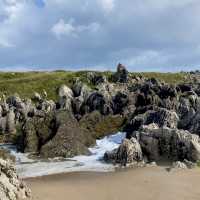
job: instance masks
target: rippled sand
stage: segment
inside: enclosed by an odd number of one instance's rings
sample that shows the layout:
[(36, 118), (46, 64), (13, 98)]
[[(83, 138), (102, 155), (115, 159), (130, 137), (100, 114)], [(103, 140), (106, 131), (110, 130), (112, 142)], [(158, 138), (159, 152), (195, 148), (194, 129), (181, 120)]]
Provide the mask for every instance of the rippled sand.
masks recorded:
[(111, 173), (82, 173), (72, 173), (48, 176), (30, 179), (26, 179), (26, 181), (32, 190), (34, 200), (78, 200), (200, 200), (200, 169), (186, 170), (173, 170), (168, 172), (165, 167), (149, 167), (146, 168), (123, 170)]

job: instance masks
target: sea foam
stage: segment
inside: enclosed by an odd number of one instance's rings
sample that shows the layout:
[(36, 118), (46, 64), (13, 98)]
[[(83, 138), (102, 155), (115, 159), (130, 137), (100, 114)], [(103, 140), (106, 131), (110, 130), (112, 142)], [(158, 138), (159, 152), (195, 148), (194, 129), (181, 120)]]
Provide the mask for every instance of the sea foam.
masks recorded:
[(12, 155), (16, 156), (16, 166), (18, 174), (22, 178), (35, 177), (47, 175), (67, 172), (90, 171), (96, 171), (101, 172), (112, 171), (114, 170), (114, 166), (110, 164), (105, 163), (102, 159), (105, 152), (118, 148), (122, 141), (125, 137), (125, 133), (118, 132), (117, 134), (104, 137), (103, 139), (96, 140), (96, 146), (89, 148), (91, 155), (89, 156), (77, 156), (73, 158), (67, 159), (60, 161), (57, 159), (52, 159), (47, 161), (35, 160), (28, 158), (28, 154), (18, 153), (16, 150), (15, 146), (11, 145), (0, 145), (2, 147), (10, 150)]

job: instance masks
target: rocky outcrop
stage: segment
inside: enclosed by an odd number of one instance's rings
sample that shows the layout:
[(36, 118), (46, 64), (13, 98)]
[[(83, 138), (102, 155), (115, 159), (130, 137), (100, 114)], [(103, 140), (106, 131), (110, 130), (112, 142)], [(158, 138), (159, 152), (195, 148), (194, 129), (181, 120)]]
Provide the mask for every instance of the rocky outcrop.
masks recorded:
[(133, 132), (140, 129), (143, 125), (148, 125), (154, 123), (158, 125), (160, 127), (176, 128), (179, 120), (179, 118), (176, 112), (168, 110), (164, 108), (161, 108), (157, 107), (153, 110), (150, 110), (142, 114), (137, 115), (132, 119), (127, 124), (124, 129), (125, 132), (127, 132), (127, 136), (128, 138), (131, 137), (132, 132)]
[(125, 66), (119, 63), (117, 67), (117, 71), (113, 76), (113, 81), (116, 82), (124, 83), (128, 82), (128, 72)]
[(94, 139), (91, 134), (91, 133), (86, 130), (87, 129), (80, 128), (80, 127), (77, 121), (72, 115), (71, 113), (63, 111), (59, 111), (61, 112), (56, 113), (56, 127), (57, 129), (54, 137), (41, 147), (40, 154), (41, 156), (46, 157), (71, 157), (82, 154), (89, 154), (89, 152), (88, 147), (94, 144)]
[(23, 152), (30, 153), (30, 152), (35, 153), (39, 153), (40, 150), (42, 146), (43, 145), (53, 137), (55, 133), (56, 127), (55, 121), (55, 117), (53, 112), (49, 113), (44, 112), (40, 112), (40, 115), (35, 115), (34, 117), (26, 119), (22, 127), (22, 134), (18, 141), (18, 149)]
[[(200, 139), (198, 135), (191, 134), (190, 132), (182, 130), (174, 129), (166, 127), (159, 128), (159, 126), (155, 124), (151, 124), (147, 126), (141, 126), (143, 127), (133, 133), (130, 139), (125, 139), (118, 149), (111, 152), (107, 152), (104, 157), (106, 161), (115, 159), (118, 164), (117, 158), (116, 160), (118, 154), (119, 156), (120, 163), (129, 163), (137, 160), (135, 157), (135, 152), (130, 150), (126, 146), (130, 146), (131, 142), (134, 141), (134, 145), (137, 146), (137, 150), (141, 149), (139, 158), (145, 157), (148, 162), (156, 161), (160, 161), (164, 158), (171, 161), (181, 161), (186, 160), (196, 162), (200, 159)], [(127, 155), (134, 158), (133, 160), (127, 159)], [(124, 151), (127, 153), (117, 154)]]
[(101, 73), (95, 72), (91, 72), (87, 73), (87, 78), (90, 83), (91, 84), (96, 85), (107, 82), (107, 80), (106, 76), (102, 75)]
[(59, 94), (58, 94), (60, 99), (59, 100), (60, 107), (63, 109), (71, 111), (72, 109), (72, 103), (73, 97), (73, 93), (71, 89), (65, 85), (62, 85), (59, 90)]
[[(0, 141), (5, 142), (11, 142), (17, 144), (19, 150), (23, 152), (33, 153), (40, 156), (49, 157), (59, 156), (68, 157), (80, 154), (88, 154), (88, 147), (94, 143), (96, 139), (115, 132), (122, 130), (127, 133), (127, 143), (133, 145), (130, 140), (137, 139), (142, 151), (142, 156), (150, 160), (156, 160), (164, 156), (169, 157), (174, 160), (180, 159), (187, 159), (190, 161), (195, 161), (199, 159), (199, 142), (194, 138), (200, 134), (200, 88), (198, 83), (192, 79), (188, 82), (176, 84), (168, 84), (154, 78), (145, 78), (140, 74), (128, 73), (126, 67), (119, 63), (116, 73), (87, 72), (83, 72), (83, 76), (69, 81), (67, 85), (62, 85), (58, 90), (58, 94), (57, 101), (50, 100), (46, 91), (39, 93), (35, 92), (32, 99), (25, 99), (21, 98), (16, 94), (6, 98), (4, 95), (0, 103)], [(115, 162), (121, 162), (123, 156), (128, 148), (123, 147), (118, 153), (119, 159)], [(198, 74), (189, 74), (193, 77)], [(168, 153), (163, 149), (168, 149)]]
[(5, 200), (18, 200), (25, 199), (31, 196), (31, 192), (22, 180), (20, 180), (16, 173), (16, 170), (12, 162), (8, 160), (2, 160), (0, 157), (0, 199)]
[(148, 126), (144, 126), (141, 130), (134, 133), (134, 136), (137, 137), (143, 151), (145, 153), (149, 160), (158, 160), (164, 157), (168, 159), (177, 161), (186, 159), (190, 161), (195, 161), (199, 160), (200, 153), (199, 148), (200, 143), (199, 136), (190, 133), (190, 132), (182, 130), (166, 128), (153, 128)]
[(142, 161), (143, 157), (141, 147), (137, 140), (134, 138), (129, 139), (124, 139), (122, 143), (119, 148), (114, 150), (111, 152), (106, 152), (104, 155), (104, 160), (107, 161), (115, 163), (115, 164), (118, 163), (124, 166), (125, 166), (128, 164), (133, 164), (131, 163)]

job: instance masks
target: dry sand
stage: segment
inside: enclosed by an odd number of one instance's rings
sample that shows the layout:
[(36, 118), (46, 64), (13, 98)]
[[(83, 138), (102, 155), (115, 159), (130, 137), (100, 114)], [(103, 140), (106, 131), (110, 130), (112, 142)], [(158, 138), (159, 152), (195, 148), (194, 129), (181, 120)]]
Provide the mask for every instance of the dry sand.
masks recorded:
[(34, 200), (200, 200), (200, 169), (186, 170), (174, 170), (169, 172), (163, 167), (148, 167), (146, 168), (123, 170), (114, 173), (95, 173), (91, 172), (63, 174), (30, 179), (26, 179), (26, 181), (32, 190), (34, 198)]

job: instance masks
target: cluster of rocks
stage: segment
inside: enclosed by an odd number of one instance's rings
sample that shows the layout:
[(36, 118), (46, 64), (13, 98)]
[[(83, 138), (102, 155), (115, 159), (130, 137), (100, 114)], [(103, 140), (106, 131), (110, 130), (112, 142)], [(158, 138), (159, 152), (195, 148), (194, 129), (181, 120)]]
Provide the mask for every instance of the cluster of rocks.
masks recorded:
[[(155, 79), (150, 79), (138, 84), (129, 86), (129, 98), (132, 93), (132, 105), (131, 105), (133, 112), (129, 113), (129, 117), (127, 122), (125, 125), (124, 130), (127, 134), (127, 139), (123, 142), (119, 148), (111, 152), (106, 152), (104, 156), (105, 160), (110, 162), (119, 163), (123, 165), (129, 164), (133, 162), (144, 161), (146, 162), (159, 161), (164, 158), (170, 161), (188, 161), (197, 162), (200, 158), (200, 94), (199, 95), (200, 84), (196, 82), (192, 82), (174, 85), (170, 85), (165, 83), (162, 83)], [(195, 72), (192, 76), (198, 76)]]
[[(18, 95), (16, 94), (7, 98), (4, 96), (0, 103), (0, 137), (3, 142), (11, 142), (16, 144), (19, 151), (29, 153), (47, 158), (52, 157), (71, 157), (82, 154), (89, 154), (88, 147), (95, 144), (96, 139), (109, 134), (117, 132), (122, 127), (125, 118), (121, 114), (121, 106), (120, 91), (123, 91), (126, 85), (121, 85), (117, 83), (109, 83), (105, 77), (98, 73), (88, 72), (88, 81), (96, 87), (92, 89), (82, 82), (77, 78), (71, 87), (64, 85), (61, 86), (58, 91), (58, 100), (56, 101), (48, 100), (46, 92), (44, 90), (43, 95), (35, 92), (32, 99), (23, 99)], [(124, 71), (119, 67), (117, 74), (120, 83), (124, 77)], [(119, 77), (121, 73), (122, 78)]]
[[(117, 163), (124, 166), (136, 163), (153, 163), (158, 162), (164, 159), (174, 162), (173, 167), (178, 168), (193, 167), (195, 162), (200, 161), (200, 72), (191, 72), (188, 76), (188, 82), (170, 85), (153, 78), (149, 79), (139, 76), (130, 76), (124, 65), (118, 64), (116, 72), (109, 78), (97, 72), (88, 72), (87, 77), (90, 87), (77, 78), (70, 87), (63, 85), (58, 89), (58, 101), (47, 100), (47, 94), (44, 90), (42, 95), (35, 92), (32, 99), (22, 99), (18, 94), (8, 97), (3, 96), (0, 102), (0, 142), (11, 142), (17, 145), (19, 151), (33, 154), (44, 158), (55, 157), (71, 157), (82, 154), (90, 154), (88, 147), (95, 144), (95, 140), (109, 134), (116, 133), (119, 129), (127, 133), (126, 137), (120, 146), (111, 152), (106, 152), (103, 159), (107, 162)], [(22, 199), (30, 196), (30, 191), (23, 182), (19, 180), (12, 162), (7, 159), (8, 152), (4, 152), (0, 151), (0, 170), (0, 197), (5, 200), (9, 200)], [(9, 159), (15, 159), (10, 156)]]
[[(81, 154), (89, 154), (88, 147), (95, 144), (96, 139), (109, 134), (117, 132), (120, 129), (127, 133), (127, 138), (119, 149), (112, 152), (106, 152), (105, 160), (124, 163), (143, 160), (156, 161), (163, 157), (177, 161), (185, 159), (196, 162), (199, 158), (200, 112), (200, 85), (195, 81), (186, 83), (170, 85), (153, 78), (148, 79), (141, 76), (135, 77), (131, 76), (123, 65), (119, 64), (116, 72), (109, 78), (97, 72), (88, 72), (87, 76), (88, 82), (94, 87), (90, 87), (77, 78), (70, 87), (63, 85), (58, 89), (58, 101), (47, 100), (47, 95), (45, 91), (43, 95), (35, 93), (32, 99), (22, 99), (17, 95), (2, 99), (0, 106), (0, 131), (6, 141), (13, 141), (17, 144), (19, 151), (32, 153), (44, 157), (70, 157)], [(191, 76), (197, 76), (195, 73)]]
[(20, 180), (16, 173), (16, 170), (12, 162), (8, 160), (4, 160), (0, 158), (0, 199), (5, 200), (16, 200), (20, 199), (20, 200), (24, 199), (29, 198), (31, 197), (31, 193), (30, 190), (22, 180)]

